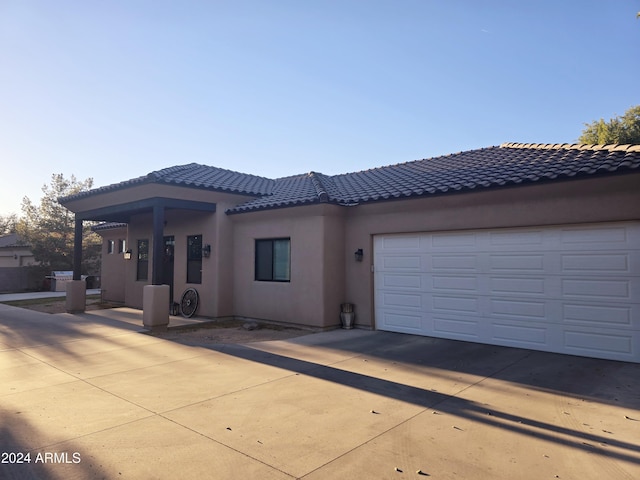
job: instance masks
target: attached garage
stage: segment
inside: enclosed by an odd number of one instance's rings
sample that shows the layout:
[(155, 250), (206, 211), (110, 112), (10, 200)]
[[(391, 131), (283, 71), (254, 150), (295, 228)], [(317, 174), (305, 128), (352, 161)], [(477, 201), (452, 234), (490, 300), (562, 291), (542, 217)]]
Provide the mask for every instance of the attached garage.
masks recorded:
[(382, 330), (626, 361), (640, 362), (640, 221), (519, 228), (380, 235), (374, 236), (374, 278), (376, 327)]

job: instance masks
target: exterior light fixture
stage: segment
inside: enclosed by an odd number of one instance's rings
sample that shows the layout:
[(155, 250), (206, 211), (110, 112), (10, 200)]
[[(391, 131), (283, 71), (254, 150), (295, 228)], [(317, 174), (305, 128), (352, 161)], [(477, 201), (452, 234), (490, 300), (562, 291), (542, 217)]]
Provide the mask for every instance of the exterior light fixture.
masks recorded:
[(362, 262), (363, 260), (363, 250), (361, 247), (354, 252), (356, 262)]
[(127, 249), (124, 253), (123, 255), (125, 260), (130, 260), (132, 257), (132, 251), (131, 249)]
[(211, 245), (209, 244), (205, 244), (202, 248), (202, 256), (206, 258), (209, 258), (211, 253)]

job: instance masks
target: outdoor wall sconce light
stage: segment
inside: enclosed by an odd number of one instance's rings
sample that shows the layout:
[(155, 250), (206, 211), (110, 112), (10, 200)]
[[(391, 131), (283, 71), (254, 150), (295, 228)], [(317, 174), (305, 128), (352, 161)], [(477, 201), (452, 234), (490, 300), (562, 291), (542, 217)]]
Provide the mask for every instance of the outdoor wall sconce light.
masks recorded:
[(202, 248), (202, 253), (203, 257), (208, 258), (210, 257), (211, 251), (211, 245), (209, 244), (205, 244)]
[(125, 251), (123, 255), (125, 260), (130, 260), (132, 257), (132, 251), (133, 250), (129, 249)]
[(363, 250), (361, 247), (354, 252), (356, 262), (362, 262), (363, 260)]

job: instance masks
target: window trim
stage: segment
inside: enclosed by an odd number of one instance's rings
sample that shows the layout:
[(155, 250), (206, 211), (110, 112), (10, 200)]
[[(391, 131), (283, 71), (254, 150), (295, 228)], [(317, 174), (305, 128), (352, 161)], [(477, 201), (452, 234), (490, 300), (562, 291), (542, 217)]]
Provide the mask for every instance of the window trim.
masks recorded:
[[(277, 238), (263, 238), (254, 240), (254, 281), (266, 282), (289, 283), (291, 282), (291, 237), (279, 237)], [(275, 278), (276, 274), (276, 266), (277, 262), (276, 255), (276, 243), (287, 241), (287, 267), (286, 278)], [(262, 262), (266, 261), (270, 262), (270, 274), (265, 276), (260, 275), (264, 270), (265, 264), (261, 265), (260, 250), (259, 244), (268, 245), (266, 244), (271, 244), (271, 250), (269, 259), (262, 260)]]

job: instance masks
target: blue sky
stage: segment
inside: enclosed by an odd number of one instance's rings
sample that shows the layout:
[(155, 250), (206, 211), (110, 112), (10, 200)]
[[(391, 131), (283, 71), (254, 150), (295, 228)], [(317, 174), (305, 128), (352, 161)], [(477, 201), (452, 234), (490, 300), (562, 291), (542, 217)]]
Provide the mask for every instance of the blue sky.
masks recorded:
[(0, 215), (19, 212), (24, 195), (36, 202), (53, 173), (93, 179), (95, 187), (119, 182), (169, 166), (196, 162), (274, 178), (312, 171), (337, 174), (509, 142), (574, 143), (586, 122), (620, 114), (640, 101), (640, 0), (581, 1), (459, 0), (340, 0), (128, 1), (0, 0), (0, 152), (3, 167), (0, 179)]

